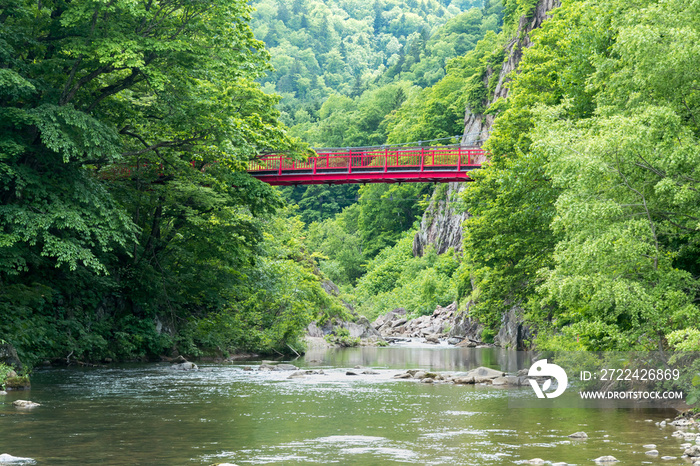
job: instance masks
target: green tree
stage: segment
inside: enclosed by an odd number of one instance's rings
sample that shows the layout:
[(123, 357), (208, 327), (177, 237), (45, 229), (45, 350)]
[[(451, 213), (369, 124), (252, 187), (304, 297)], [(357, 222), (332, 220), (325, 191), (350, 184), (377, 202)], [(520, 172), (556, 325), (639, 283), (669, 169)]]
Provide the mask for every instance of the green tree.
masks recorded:
[(0, 276), (0, 332), (25, 355), (44, 357), (74, 353), (76, 357), (135, 356), (160, 352), (172, 344), (171, 335), (160, 333), (157, 322), (165, 318), (173, 332), (182, 321), (214, 311), (226, 300), (218, 286), (240, 282), (263, 236), (262, 220), (282, 204), (274, 190), (240, 173), (259, 152), (295, 149), (277, 120), (276, 99), (262, 93), (255, 82), (268, 68), (266, 54), (248, 26), (250, 8), (242, 1), (187, 2), (115, 1), (107, 5), (100, 1), (35, 3), (27, 1), (2, 3), (1, 53), (6, 66), (0, 72), (1, 137)]

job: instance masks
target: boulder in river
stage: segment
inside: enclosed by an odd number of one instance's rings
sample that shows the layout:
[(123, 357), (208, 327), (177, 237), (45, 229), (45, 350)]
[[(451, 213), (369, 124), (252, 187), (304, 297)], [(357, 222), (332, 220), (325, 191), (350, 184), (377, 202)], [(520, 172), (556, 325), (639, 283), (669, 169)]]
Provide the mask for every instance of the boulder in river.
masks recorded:
[(456, 384), (474, 384), (475, 380), (473, 376), (459, 376), (461, 377), (455, 377), (452, 381)]
[(612, 463), (619, 462), (614, 456), (606, 455), (608, 456), (602, 456), (598, 458), (597, 458), (593, 461), (597, 464), (608, 464)]
[(183, 362), (185, 363), (174, 364), (170, 366), (171, 371), (172, 370), (180, 370), (184, 371), (193, 370), (198, 370), (198, 366), (195, 364), (191, 362)]
[(678, 419), (671, 422), (671, 425), (678, 427), (688, 427), (695, 424), (696, 423), (692, 420), (684, 419)]
[(651, 456), (655, 456), (659, 455), (659, 454), (658, 450), (654, 449), (644, 452), (646, 453), (644, 454)]
[(584, 432), (580, 431), (582, 432), (576, 432), (567, 436), (570, 438), (577, 439), (587, 439), (588, 437), (588, 435)]
[(35, 463), (35, 459), (24, 457), (19, 457), (13, 456), (9, 454), (4, 453), (0, 455), (0, 465), (9, 464), (31, 464)]
[(530, 460), (529, 459), (528, 464), (533, 465), (544, 465), (545, 463), (546, 462), (542, 459), (540, 458), (534, 458)]
[(465, 377), (474, 377), (474, 383), (491, 383), (494, 379), (505, 376), (504, 372), (493, 369), (486, 367), (480, 367), (469, 371), (462, 376)]
[(684, 454), (690, 457), (700, 457), (700, 446), (696, 445), (695, 445), (688, 448), (684, 451)]
[(259, 371), (294, 371), (299, 370), (297, 366), (290, 364), (271, 364), (264, 362), (259, 366)]
[(13, 366), (18, 369), (22, 369), (22, 364), (15, 349), (11, 344), (0, 341), (0, 363), (4, 363), (8, 365)]
[(15, 400), (12, 405), (18, 408), (34, 408), (42, 405), (39, 404), (28, 400)]

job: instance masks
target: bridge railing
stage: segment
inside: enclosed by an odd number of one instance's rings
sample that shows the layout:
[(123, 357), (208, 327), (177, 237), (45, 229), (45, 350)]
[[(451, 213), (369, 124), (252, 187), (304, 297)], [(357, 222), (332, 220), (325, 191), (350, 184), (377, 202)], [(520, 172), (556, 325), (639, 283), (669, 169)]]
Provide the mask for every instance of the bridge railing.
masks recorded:
[(354, 171), (391, 171), (404, 170), (421, 171), (437, 169), (448, 169), (452, 168), (457, 170), (478, 167), (486, 160), (486, 152), (479, 147), (449, 146), (386, 148), (381, 147), (356, 149), (332, 149), (318, 150), (317, 155), (301, 161), (295, 161), (284, 155), (268, 155), (250, 162), (248, 172), (278, 172), (278, 174), (293, 172), (306, 172), (311, 171), (314, 175), (318, 172), (343, 171), (350, 173)]

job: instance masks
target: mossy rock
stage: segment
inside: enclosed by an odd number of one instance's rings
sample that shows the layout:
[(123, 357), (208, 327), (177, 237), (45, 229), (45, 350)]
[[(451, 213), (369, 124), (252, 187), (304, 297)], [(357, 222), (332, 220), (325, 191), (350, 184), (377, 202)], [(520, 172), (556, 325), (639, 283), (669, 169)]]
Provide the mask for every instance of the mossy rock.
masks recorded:
[(6, 389), (11, 390), (18, 390), (29, 389), (31, 385), (30, 381), (28, 376), (19, 376), (15, 377), (8, 377), (5, 382)]

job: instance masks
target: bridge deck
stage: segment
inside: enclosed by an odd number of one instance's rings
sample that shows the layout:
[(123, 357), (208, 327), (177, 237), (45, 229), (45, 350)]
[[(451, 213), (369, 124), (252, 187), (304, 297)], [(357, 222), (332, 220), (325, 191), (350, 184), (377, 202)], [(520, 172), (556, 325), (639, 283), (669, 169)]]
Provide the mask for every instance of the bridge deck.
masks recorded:
[(266, 156), (250, 162), (248, 172), (253, 176), (272, 185), (327, 184), (416, 182), (437, 182), (470, 181), (468, 172), (479, 168), (486, 159), (486, 152), (481, 148), (455, 145), (430, 147), (318, 149), (318, 155), (303, 161), (294, 161), (283, 155)]

